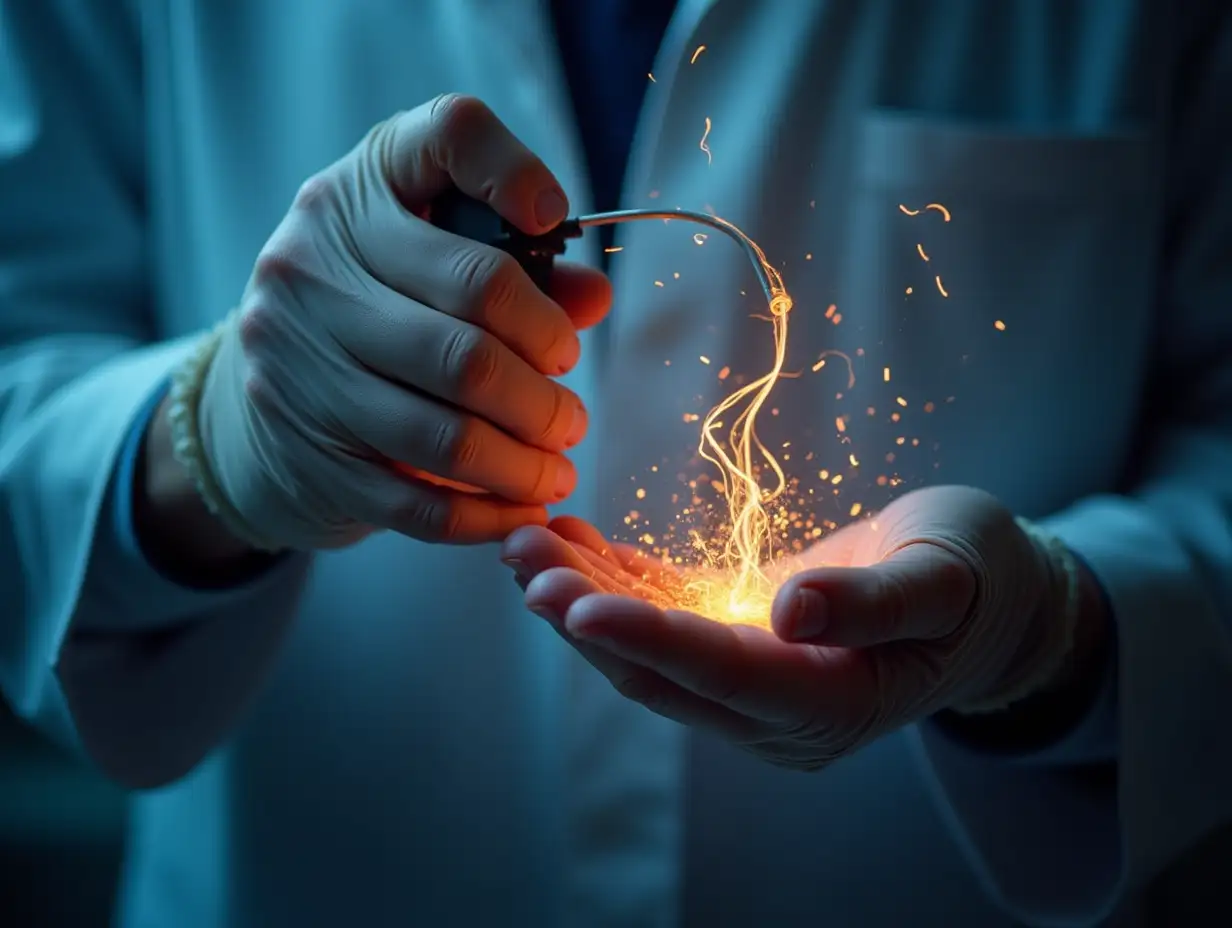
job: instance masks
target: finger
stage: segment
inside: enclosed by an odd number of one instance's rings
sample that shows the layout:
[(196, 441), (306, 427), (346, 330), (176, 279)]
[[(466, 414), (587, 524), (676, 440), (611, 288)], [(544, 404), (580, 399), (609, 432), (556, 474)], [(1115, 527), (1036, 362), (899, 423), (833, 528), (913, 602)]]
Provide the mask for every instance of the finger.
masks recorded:
[[(490, 203), (501, 215), (528, 233), (538, 234), (558, 224), (567, 214), (567, 200), (552, 175), (481, 102), (468, 97), (446, 96), (378, 126), (360, 149), (358, 164), (337, 173), (343, 183), (353, 187), (341, 202), (364, 204), (364, 215), (347, 223), (363, 262), (373, 277), (414, 300), (482, 327), (507, 344), (541, 373), (555, 376), (572, 369), (581, 353), (576, 328), (566, 311), (536, 287), (510, 254), (439, 230), (415, 215), (451, 183), (469, 195)], [(314, 198), (308, 195), (299, 205), (311, 208)]]
[(920, 542), (904, 546), (879, 563), (863, 568), (822, 568), (800, 572), (782, 586), (772, 607), (772, 624), (777, 635), (785, 640), (858, 648), (896, 641), (937, 639), (952, 633), (966, 617), (976, 596), (976, 577), (968, 565), (952, 552), (932, 543)]
[(583, 330), (594, 326), (606, 316), (612, 304), (612, 286), (607, 276), (600, 271), (581, 265), (563, 262), (555, 266), (549, 289), (550, 296), (562, 308), (577, 330)]
[(434, 543), (466, 545), (498, 542), (522, 526), (547, 524), (547, 512), (542, 506), (516, 504), (488, 497), (476, 497), (407, 478), (376, 465), (368, 465), (340, 476), (338, 485), (345, 488), (343, 500), (347, 511), (362, 523), (393, 531), (417, 540)]
[[(552, 530), (550, 521), (546, 528), (532, 528), (511, 534), (505, 541), (500, 554), (502, 562), (514, 569), (523, 579), (529, 580), (540, 574), (555, 568), (566, 568), (576, 571), (585, 576), (593, 578), (599, 570), (575, 546)], [(614, 573), (602, 571), (608, 578), (614, 581)]]
[(642, 588), (633, 577), (623, 573), (617, 565), (602, 558), (591, 550), (570, 543), (551, 530), (534, 527), (511, 535), (502, 547), (501, 559), (524, 582), (539, 574), (555, 568), (568, 568), (602, 584), (604, 591), (632, 596), (646, 595), (653, 592)]
[(678, 575), (661, 560), (632, 545), (608, 541), (592, 524), (573, 516), (557, 516), (550, 521), (549, 528), (566, 539), (591, 551), (617, 566), (621, 571), (654, 587), (669, 588), (673, 580), (678, 580)]
[(611, 544), (598, 529), (585, 520), (572, 516), (560, 516), (552, 519), (549, 523), (548, 528), (566, 541), (586, 548), (608, 561), (619, 570), (622, 565)]
[(379, 297), (351, 310), (346, 327), (338, 333), (340, 341), (370, 368), (391, 381), (417, 389), (484, 418), (521, 441), (546, 451), (560, 451), (578, 444), (587, 432), (588, 416), (580, 399), (571, 391), (538, 372), (500, 340), (479, 327), (458, 320), (387, 290)]
[(485, 202), (526, 234), (541, 234), (556, 226), (567, 215), (568, 200), (554, 176), (482, 101), (460, 94), (445, 94), (389, 121), (374, 147), (384, 177), (407, 210), (418, 211), (451, 184), (467, 195)]
[(623, 696), (672, 721), (712, 731), (738, 744), (754, 744), (768, 735), (759, 723), (696, 695), (653, 672), (616, 656), (600, 647), (577, 640), (567, 632), (561, 619), (578, 600), (604, 591), (593, 581), (573, 571), (555, 569), (540, 575), (527, 587), (526, 600), (528, 608), (543, 619)]
[(661, 610), (646, 602), (615, 596), (588, 596), (575, 603), (565, 617), (565, 629), (579, 640), (593, 643), (626, 660), (656, 672), (684, 689), (743, 715), (779, 725), (803, 724), (828, 702), (845, 706), (852, 696), (842, 690), (856, 669), (857, 656), (852, 652), (789, 645), (759, 629), (721, 625), (686, 612)]
[(610, 580), (603, 575), (566, 567), (552, 567), (530, 578), (525, 591), (525, 599), (527, 606), (537, 613), (552, 617), (552, 621), (563, 624), (563, 618), (576, 600), (598, 593), (608, 593), (613, 589)]
[(373, 266), (373, 275), (387, 286), (418, 303), (483, 329), (506, 345), (543, 376), (560, 376), (573, 368), (580, 357), (581, 345), (575, 325), (565, 310), (535, 286), (516, 260), (506, 252), (442, 231), (411, 217), (394, 222), (374, 223), (365, 230), (363, 248)]
[(362, 395), (364, 402), (353, 401), (346, 422), (357, 438), (391, 461), (492, 493), (512, 502), (540, 504), (559, 502), (571, 492), (577, 480), (574, 466), (563, 456), (527, 447), (480, 418), (453, 409), (369, 375), (366, 382), (350, 391), (340, 391), (340, 395)]

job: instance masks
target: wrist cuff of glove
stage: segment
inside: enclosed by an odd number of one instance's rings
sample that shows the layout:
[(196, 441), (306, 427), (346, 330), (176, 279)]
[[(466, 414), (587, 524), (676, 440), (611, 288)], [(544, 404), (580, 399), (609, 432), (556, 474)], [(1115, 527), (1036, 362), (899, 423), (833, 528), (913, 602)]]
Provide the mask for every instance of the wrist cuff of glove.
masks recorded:
[(238, 316), (234, 311), (201, 341), (192, 353), (173, 373), (170, 387), (168, 416), (174, 457), (190, 477), (199, 496), (209, 511), (238, 539), (256, 550), (271, 553), (281, 550), (281, 546), (270, 542), (253, 529), (229, 501), (211, 470), (201, 437), (199, 408), (206, 380), (224, 334)]
[(983, 700), (953, 707), (958, 714), (973, 715), (1001, 712), (1030, 696), (1048, 689), (1062, 676), (1074, 649), (1075, 631), (1078, 619), (1081, 592), (1078, 563), (1066, 544), (1055, 536), (1020, 517), (1016, 522), (1036, 549), (1046, 566), (1051, 588), (1058, 590), (1059, 595), (1046, 597), (1041, 623), (1041, 639), (1036, 648), (1036, 657), (1025, 662), (1020, 673), (1012, 677), (1004, 689)]

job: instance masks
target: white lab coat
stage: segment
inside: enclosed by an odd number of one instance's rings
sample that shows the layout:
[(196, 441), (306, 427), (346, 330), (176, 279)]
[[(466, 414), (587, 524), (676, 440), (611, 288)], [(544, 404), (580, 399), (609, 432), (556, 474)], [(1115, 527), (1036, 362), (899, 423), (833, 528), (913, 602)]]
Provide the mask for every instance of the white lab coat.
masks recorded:
[[(1223, 129), (1232, 92), (1232, 18), (1215, 4), (846, 0), (681, 0), (654, 69), (625, 187), (625, 205), (714, 209), (752, 234), (783, 273), (794, 298), (789, 367), (764, 431), (773, 446), (792, 440), (795, 474), (844, 473), (818, 508), (838, 522), (910, 488), (939, 481), (979, 485), (1063, 535), (1103, 582), (1118, 619), (1117, 669), (1091, 719), (1055, 750), (1027, 758), (988, 757), (923, 725), (886, 739), (818, 776), (785, 773), (699, 739), (621, 699), (530, 615), (494, 549), (429, 547), (386, 534), (340, 553), (291, 560), (249, 589), (183, 591), (155, 574), (114, 526), (119, 450), (191, 339), (235, 304), (256, 253), (303, 179), (343, 154), (375, 121), (449, 90), (481, 96), (554, 170), (581, 211), (588, 187), (544, 4), (531, 0), (10, 2), (0, 5), (0, 571), (8, 607), (0, 635), (0, 680), (11, 703), (125, 782), (170, 784), (134, 795), (123, 926), (439, 925), (666, 926), (681, 924), (880, 926), (1087, 924), (1232, 813), (1232, 755), (1225, 718), (1232, 701), (1232, 141)], [(613, 269), (617, 305), (570, 381), (592, 408), (593, 434), (575, 456), (583, 482), (567, 508), (616, 532), (638, 486), (649, 491), (641, 511), (661, 517), (697, 428), (682, 419), (721, 396), (716, 369), (762, 373), (771, 349), (750, 268), (733, 246), (677, 222), (622, 227)], [(1116, 758), (1116, 777), (1083, 776), (1076, 762)], [(854, 387), (840, 358), (809, 369), (826, 348), (852, 357)], [(572, 256), (595, 262), (596, 243), (580, 241)]]

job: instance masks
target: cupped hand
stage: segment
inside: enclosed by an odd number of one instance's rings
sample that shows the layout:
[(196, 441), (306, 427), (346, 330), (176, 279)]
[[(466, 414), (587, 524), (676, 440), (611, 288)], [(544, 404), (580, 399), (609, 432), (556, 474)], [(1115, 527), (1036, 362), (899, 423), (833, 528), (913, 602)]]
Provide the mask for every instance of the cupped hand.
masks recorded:
[(722, 623), (672, 606), (671, 590), (679, 583), (669, 568), (632, 548), (607, 542), (596, 529), (576, 519), (556, 519), (546, 527), (523, 528), (507, 538), (502, 556), (524, 586), (527, 606), (550, 624), (625, 696), (677, 722), (710, 730), (772, 763), (798, 769), (818, 769), (888, 732), (949, 707), (1014, 698), (1025, 684), (1054, 667), (1067, 645), (1063, 617), (1074, 583), (1042, 543), (1028, 534), (993, 497), (964, 487), (939, 487), (908, 493), (875, 517), (842, 529), (801, 554), (774, 601), (771, 629)]
[(516, 262), (504, 252), (443, 232), (428, 222), (432, 199), (452, 186), (482, 200), (526, 233), (545, 232), (566, 217), (567, 201), (553, 175), (480, 101), (450, 94), (378, 124), (352, 152), (303, 184), (284, 220), (260, 252), (237, 313), (224, 327), (199, 402), (201, 442), (207, 468), (234, 516), (267, 547), (326, 548), (343, 546), (380, 527), (432, 542), (472, 543), (501, 539), (519, 525), (546, 523), (546, 506), (568, 496), (577, 477), (564, 452), (582, 440), (588, 416), (579, 397), (555, 380), (579, 360), (578, 331), (601, 320), (610, 302), (610, 287), (602, 274), (577, 266), (558, 266), (549, 295), (538, 290)]

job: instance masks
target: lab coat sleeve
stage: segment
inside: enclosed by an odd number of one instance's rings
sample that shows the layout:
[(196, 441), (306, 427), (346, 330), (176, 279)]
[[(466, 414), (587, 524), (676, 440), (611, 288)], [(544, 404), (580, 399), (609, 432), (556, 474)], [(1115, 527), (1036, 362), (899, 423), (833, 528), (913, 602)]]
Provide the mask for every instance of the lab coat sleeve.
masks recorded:
[[(1189, 7), (1208, 20), (1177, 59), (1166, 181), (1167, 200), (1154, 371), (1141, 417), (1142, 454), (1129, 493), (1086, 499), (1045, 521), (1089, 567), (1107, 594), (1115, 620), (1115, 657), (1088, 718), (1061, 744), (1031, 756), (994, 757), (954, 741), (932, 722), (914, 730), (943, 809), (980, 874), (1007, 909), (1035, 925), (1089, 925), (1113, 908), (1128, 889), (1140, 887), (1211, 830), (1232, 821), (1232, 743), (1228, 723), (1232, 694), (1232, 134), (1224, 124), (1232, 91), (1232, 17), (1225, 3)], [(1089, 762), (1105, 759), (1107, 776)]]
[(115, 518), (121, 450), (134, 444), (171, 369), (190, 349), (191, 339), (155, 344), (149, 304), (142, 151), (145, 137), (140, 84), (141, 54), (135, 5), (100, 1), (0, 2), (0, 265), (0, 583), (6, 612), (0, 624), (0, 689), (16, 711), (68, 746), (80, 748), (107, 774), (133, 788), (162, 784), (188, 771), (222, 738), (256, 688), (294, 609), (308, 564), (293, 557), (247, 588), (216, 592), (183, 590), (156, 574), (133, 544), (125, 544)]

